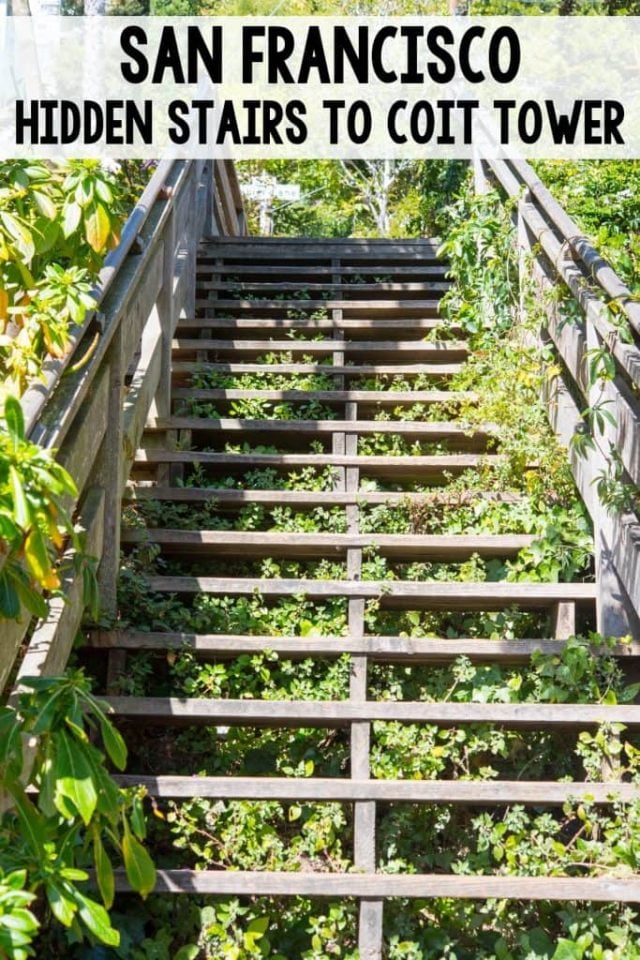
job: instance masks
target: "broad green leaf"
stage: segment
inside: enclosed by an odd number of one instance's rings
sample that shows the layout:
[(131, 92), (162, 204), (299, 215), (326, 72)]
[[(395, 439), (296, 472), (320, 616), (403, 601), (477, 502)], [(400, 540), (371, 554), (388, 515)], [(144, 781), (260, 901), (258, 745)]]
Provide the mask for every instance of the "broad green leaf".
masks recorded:
[(115, 891), (114, 876), (111, 862), (104, 848), (97, 825), (93, 835), (93, 846), (96, 871), (96, 876), (99, 890), (106, 908), (110, 909), (114, 900)]
[(154, 889), (156, 882), (156, 869), (148, 852), (133, 834), (126, 817), (124, 817), (124, 835), (122, 841), (122, 850), (125, 868), (129, 882), (134, 890), (145, 897)]
[(68, 202), (65, 206), (63, 212), (62, 228), (64, 237), (67, 238), (73, 234), (77, 229), (80, 223), (82, 211), (80, 205), (74, 202)]
[(127, 762), (127, 750), (125, 742), (120, 733), (110, 721), (105, 718), (100, 725), (102, 737), (105, 749), (110, 759), (119, 770), (124, 770)]
[(136, 795), (133, 800), (130, 816), (131, 828), (140, 841), (144, 840), (146, 836), (146, 821), (144, 813), (143, 802), (142, 797)]
[(75, 195), (75, 199), (77, 204), (84, 208), (92, 201), (94, 193), (93, 183), (92, 179), (86, 177), (81, 179), (76, 188)]
[(181, 947), (174, 956), (174, 960), (196, 960), (200, 955), (200, 949), (195, 943)]
[(14, 803), (20, 822), (23, 839), (27, 842), (37, 861), (45, 858), (44, 845), (47, 839), (44, 820), (27, 796), (18, 781), (5, 777), (5, 785), (13, 797)]
[(34, 190), (32, 195), (42, 215), (49, 220), (55, 219), (57, 213), (55, 205), (47, 195), (39, 191)]
[(68, 927), (72, 925), (77, 910), (77, 906), (75, 902), (69, 898), (65, 890), (57, 885), (54, 881), (50, 881), (46, 886), (46, 893), (49, 904), (54, 915), (59, 922)]
[(582, 960), (584, 953), (583, 948), (573, 941), (562, 938), (558, 940), (556, 949), (551, 960)]
[(55, 765), (56, 786), (54, 800), (56, 806), (64, 816), (65, 812), (64, 802), (60, 804), (60, 798), (68, 798), (82, 818), (85, 824), (89, 823), (95, 810), (98, 798), (92, 775), (91, 768), (87, 761), (83, 744), (61, 731), (56, 734)]
[(99, 202), (91, 204), (85, 211), (84, 218), (85, 234), (88, 242), (91, 247), (96, 253), (100, 253), (105, 250), (111, 231), (110, 217), (105, 207)]
[(31, 511), (25, 493), (21, 478), (15, 466), (10, 464), (9, 469), (9, 477), (13, 501), (15, 519), (19, 526), (24, 530), (28, 528), (31, 522)]
[(20, 617), (21, 607), (19, 597), (17, 592), (14, 588), (7, 570), (0, 571), (0, 622), (3, 620), (16, 620)]
[(38, 527), (33, 527), (27, 536), (24, 547), (25, 560), (32, 574), (44, 589), (54, 589), (60, 585), (59, 579), (52, 567), (44, 536)]
[(112, 926), (106, 908), (74, 889), (73, 896), (77, 904), (79, 917), (91, 933), (101, 942), (109, 946), (118, 946), (120, 941), (119, 932)]
[(113, 203), (113, 194), (108, 184), (104, 181), (98, 178), (95, 182), (95, 190), (97, 195), (105, 204), (109, 205)]
[(21, 405), (18, 399), (13, 396), (7, 396), (5, 400), (4, 411), (4, 416), (9, 432), (14, 440), (24, 440), (25, 430), (24, 418)]
[(35, 252), (35, 245), (31, 231), (9, 212), (0, 212), (0, 219), (16, 250), (27, 264), (31, 261)]

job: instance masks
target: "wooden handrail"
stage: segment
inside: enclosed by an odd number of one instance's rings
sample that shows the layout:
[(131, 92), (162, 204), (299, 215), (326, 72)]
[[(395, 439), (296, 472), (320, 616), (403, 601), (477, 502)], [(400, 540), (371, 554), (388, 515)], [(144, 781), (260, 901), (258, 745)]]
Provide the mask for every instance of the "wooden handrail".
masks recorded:
[[(619, 514), (603, 502), (596, 485), (599, 477), (615, 468), (614, 457), (622, 464), (624, 481), (640, 487), (640, 404), (636, 395), (640, 380), (640, 307), (625, 284), (545, 186), (530, 165), (523, 160), (476, 159), (476, 183), (481, 187), (488, 182), (515, 202), (522, 285), (534, 283), (545, 314), (541, 336), (556, 353), (560, 372), (546, 391), (550, 420), (562, 442), (568, 447), (574, 478), (594, 523), (596, 570), (599, 586), (598, 611), (599, 631), (610, 636), (640, 635), (640, 522), (636, 514)], [(606, 423), (603, 432), (592, 436), (594, 447), (579, 454), (571, 444), (572, 436), (590, 429), (584, 410), (604, 402), (616, 423)], [(559, 280), (564, 282), (581, 309), (582, 320), (578, 323), (567, 322), (559, 313), (557, 299), (550, 295)], [(588, 373), (590, 357), (602, 349), (609, 352), (615, 364), (615, 378), (592, 383)], [(629, 324), (627, 336), (613, 320), (608, 305), (612, 300)]]

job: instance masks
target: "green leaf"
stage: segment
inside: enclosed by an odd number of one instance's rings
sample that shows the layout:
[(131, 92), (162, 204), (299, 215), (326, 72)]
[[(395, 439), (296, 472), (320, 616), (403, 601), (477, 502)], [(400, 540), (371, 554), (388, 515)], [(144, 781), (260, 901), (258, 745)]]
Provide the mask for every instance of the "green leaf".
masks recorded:
[(80, 223), (82, 209), (80, 205), (74, 202), (68, 202), (65, 206), (63, 212), (62, 228), (64, 237), (68, 238), (76, 231)]
[(156, 870), (149, 854), (144, 847), (137, 839), (132, 832), (126, 817), (124, 817), (124, 834), (122, 842), (122, 851), (126, 873), (131, 887), (145, 897), (154, 889), (156, 882)]
[(35, 245), (31, 231), (9, 212), (0, 212), (0, 220), (12, 242), (16, 250), (21, 256), (24, 261), (28, 264), (32, 259), (35, 252)]
[(105, 204), (109, 205), (113, 203), (113, 194), (108, 184), (104, 180), (98, 179), (95, 182), (95, 190), (97, 195)]
[(46, 896), (52, 911), (57, 920), (65, 926), (70, 927), (74, 920), (77, 909), (76, 903), (67, 895), (66, 891), (58, 886), (53, 880), (46, 884)]
[(200, 954), (200, 948), (195, 944), (183, 945), (177, 952), (172, 960), (196, 960)]
[(14, 513), (17, 524), (24, 530), (28, 528), (31, 522), (31, 511), (25, 493), (20, 475), (14, 465), (9, 465), (9, 477), (13, 501)]
[(0, 572), (0, 622), (3, 620), (16, 620), (20, 617), (21, 607), (18, 594), (13, 585), (8, 571), (5, 569)]
[(56, 741), (54, 765), (56, 782), (54, 801), (58, 810), (65, 816), (66, 808), (61, 798), (66, 798), (71, 801), (75, 809), (82, 818), (85, 824), (89, 823), (95, 810), (98, 798), (93, 780), (91, 768), (86, 758), (84, 745), (72, 738), (65, 732), (60, 731), (55, 735)]
[(112, 927), (107, 911), (103, 906), (74, 889), (73, 896), (78, 906), (78, 913), (80, 918), (90, 932), (101, 942), (109, 946), (118, 946), (120, 942), (119, 931)]
[(19, 400), (13, 396), (7, 396), (5, 400), (4, 409), (4, 416), (9, 432), (14, 440), (23, 440), (25, 436), (25, 428), (23, 412)]
[(25, 541), (24, 547), (25, 559), (27, 566), (40, 585), (46, 589), (53, 589), (59, 585), (59, 579), (52, 567), (45, 539), (38, 527), (32, 527)]
[(97, 253), (101, 253), (105, 250), (107, 242), (111, 233), (111, 223), (109, 215), (106, 209), (100, 202), (92, 204), (86, 208), (84, 215), (84, 224), (87, 241), (93, 250)]
[(40, 212), (46, 219), (51, 220), (55, 219), (57, 213), (55, 205), (49, 197), (45, 194), (34, 190), (32, 195)]
[(556, 949), (551, 960), (582, 960), (585, 951), (576, 942), (562, 938), (558, 940)]
[(115, 887), (113, 869), (109, 858), (104, 848), (97, 826), (94, 831), (94, 839), (93, 846), (97, 880), (99, 890), (106, 908), (110, 909), (113, 903), (115, 894)]
[(121, 771), (125, 769), (127, 761), (127, 747), (120, 733), (110, 721), (106, 718), (101, 721), (100, 728), (105, 749), (109, 757), (116, 767)]

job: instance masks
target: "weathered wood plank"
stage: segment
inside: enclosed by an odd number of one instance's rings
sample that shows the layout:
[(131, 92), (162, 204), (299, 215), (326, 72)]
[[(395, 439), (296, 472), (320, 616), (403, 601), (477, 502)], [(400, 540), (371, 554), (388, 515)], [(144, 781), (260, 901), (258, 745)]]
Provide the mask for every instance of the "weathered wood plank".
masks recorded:
[(526, 781), (438, 780), (365, 780), (334, 778), (251, 777), (159, 776), (130, 774), (117, 776), (118, 783), (125, 787), (145, 786), (151, 796), (159, 798), (200, 798), (230, 800), (277, 800), (295, 802), (352, 802), (363, 801), (446, 804), (466, 806), (503, 806), (515, 804), (558, 806), (572, 800), (588, 800), (601, 805), (617, 802), (632, 802), (640, 799), (640, 784), (630, 783)]
[[(17, 675), (16, 685), (18, 689), (25, 677), (58, 676), (65, 670), (84, 611), (82, 573), (71, 568), (64, 577), (62, 585), (63, 596), (50, 599), (48, 617), (36, 625)], [(105, 495), (102, 489), (96, 487), (89, 490), (80, 511), (79, 526), (85, 533), (85, 550), (88, 557), (98, 557), (102, 554), (103, 536), (103, 522)]]
[(328, 293), (346, 293), (354, 296), (370, 294), (394, 293), (401, 294), (410, 298), (411, 294), (444, 292), (450, 288), (450, 282), (438, 281), (389, 281), (352, 283), (336, 281), (295, 283), (282, 280), (270, 280), (238, 281), (229, 279), (204, 282), (200, 288), (225, 294), (263, 291), (267, 293), (295, 292)]
[(319, 557), (335, 555), (345, 555), (348, 550), (374, 549), (381, 555), (400, 559), (422, 557), (440, 561), (466, 559), (474, 554), (485, 557), (514, 557), (522, 549), (534, 542), (534, 537), (527, 535), (413, 535), (286, 533), (202, 530), (198, 531), (160, 528), (123, 528), (121, 535), (122, 544), (136, 544), (151, 541), (161, 546), (164, 552), (186, 552), (191, 555), (221, 556), (226, 555)]
[[(443, 874), (423, 875), (291, 872), (273, 872), (160, 870), (155, 892), (228, 895), (290, 896), (328, 897), (332, 898), (395, 897), (427, 899), (452, 897), (485, 900), (491, 898), (518, 900), (547, 900), (556, 901), (573, 900), (599, 902), (636, 902), (640, 900), (640, 879), (633, 877), (619, 879), (608, 876), (583, 878), (498, 876), (494, 875), (456, 876)], [(124, 872), (116, 871), (116, 889), (122, 891), (130, 889)]]
[[(223, 260), (216, 264), (201, 258), (198, 263), (197, 272), (199, 278), (215, 276), (254, 278), (302, 278), (297, 282), (301, 286), (306, 286), (306, 278), (324, 277), (331, 278), (336, 274), (333, 266), (319, 262), (310, 265), (298, 266), (287, 261), (279, 263), (265, 264), (258, 261), (249, 261), (239, 262), (236, 256), (233, 263), (228, 263)], [(435, 265), (421, 265), (389, 264), (386, 269), (378, 269), (374, 266), (352, 266), (340, 264), (340, 276), (369, 277), (376, 275), (392, 278), (414, 278), (423, 277), (429, 282), (437, 282), (432, 279), (444, 277), (448, 269), (446, 261)], [(357, 285), (357, 280), (348, 285), (353, 286)], [(205, 288), (208, 281), (201, 280)]]
[[(527, 663), (534, 652), (552, 656), (560, 656), (566, 648), (566, 641), (554, 639), (491, 640), (475, 638), (460, 638), (450, 639), (426, 637), (362, 636), (257, 636), (218, 634), (195, 634), (148, 632), (125, 630), (93, 630), (89, 642), (92, 647), (108, 649), (116, 648), (162, 652), (185, 649), (202, 658), (224, 659), (271, 650), (286, 658), (297, 659), (316, 657), (336, 658), (346, 653), (366, 656), (378, 662), (410, 661), (416, 663), (446, 663), (459, 656), (465, 656), (475, 662)], [(613, 656), (624, 659), (640, 656), (640, 642), (632, 642), (612, 647), (591, 647), (592, 656)]]
[(342, 310), (346, 316), (356, 316), (362, 314), (391, 317), (398, 316), (409, 317), (438, 316), (440, 308), (440, 299), (421, 299), (394, 300), (390, 299), (348, 300), (317, 299), (285, 300), (245, 300), (230, 298), (219, 298), (214, 300), (196, 297), (195, 305), (196, 309), (209, 310), (219, 310), (226, 313), (233, 312), (243, 314), (255, 311), (258, 315), (274, 312), (286, 316), (290, 310), (306, 311), (310, 314), (320, 310), (330, 311), (334, 309)]
[(266, 726), (275, 728), (293, 726), (338, 728), (365, 721), (375, 722), (426, 723), (445, 727), (473, 723), (490, 723), (513, 729), (546, 729), (589, 728), (605, 723), (621, 723), (633, 729), (640, 728), (640, 706), (620, 705), (525, 703), (516, 704), (395, 701), (377, 701), (355, 702), (348, 700), (324, 701), (281, 701), (192, 699), (186, 698), (109, 697), (105, 700), (116, 717), (121, 720), (141, 720), (171, 724)]
[(173, 366), (174, 378), (181, 379), (196, 373), (200, 374), (213, 373), (234, 374), (259, 373), (265, 376), (285, 374), (323, 374), (329, 376), (337, 375), (352, 378), (367, 376), (388, 375), (406, 377), (429, 375), (439, 378), (454, 376), (462, 371), (463, 363), (422, 363), (410, 364), (400, 361), (396, 364), (376, 364), (362, 363), (345, 366), (316, 363), (279, 363), (266, 365), (262, 363), (206, 362), (174, 361)]
[(198, 464), (228, 470), (239, 470), (256, 467), (271, 467), (282, 469), (307, 466), (324, 467), (359, 467), (366, 475), (389, 476), (422, 479), (429, 477), (440, 477), (445, 473), (458, 474), (468, 469), (484, 467), (499, 467), (505, 459), (499, 454), (443, 454), (431, 456), (351, 456), (331, 454), (233, 454), (198, 451), (176, 451), (157, 449), (138, 449), (135, 459), (137, 464), (175, 463), (180, 464)]
[(216, 401), (256, 400), (298, 403), (307, 403), (315, 401), (333, 405), (342, 405), (349, 402), (367, 405), (396, 406), (419, 404), (444, 404), (448, 405), (477, 402), (477, 393), (470, 391), (424, 390), (409, 391), (405, 390), (334, 390), (280, 390), (260, 389), (251, 390), (215, 388), (197, 388), (175, 388), (172, 392), (173, 400)]
[[(251, 490), (208, 487), (169, 487), (157, 486), (154, 482), (136, 481), (130, 483), (124, 495), (131, 501), (148, 499), (162, 501), (193, 503), (215, 501), (217, 509), (235, 509), (249, 503), (259, 503), (265, 506), (281, 505), (297, 507), (301, 509), (311, 508), (321, 505), (344, 506), (354, 503), (365, 505), (392, 505), (409, 507), (428, 503), (436, 505), (441, 502), (451, 503), (450, 495), (435, 488), (428, 493), (369, 491), (357, 491), (353, 492), (329, 491)], [(485, 501), (509, 503), (518, 503), (524, 499), (522, 494), (485, 491), (475, 491), (471, 493), (462, 493), (455, 499), (458, 505), (470, 504)]]
[(174, 415), (170, 417), (149, 418), (146, 425), (147, 431), (185, 430), (218, 433), (261, 434), (293, 435), (293, 441), (302, 436), (330, 435), (336, 432), (344, 432), (355, 436), (372, 434), (377, 435), (386, 434), (401, 435), (405, 438), (436, 442), (442, 441), (453, 443), (458, 447), (484, 448), (491, 437), (498, 432), (490, 425), (468, 426), (457, 422), (360, 420), (356, 421), (332, 420), (296, 420), (224, 418), (218, 419), (203, 417)]
[(202, 351), (214, 351), (219, 354), (230, 353), (235, 356), (247, 353), (255, 355), (280, 351), (292, 355), (296, 354), (328, 356), (338, 349), (345, 354), (375, 359), (380, 354), (387, 360), (391, 360), (394, 354), (401, 355), (405, 353), (425, 361), (434, 360), (455, 361), (466, 358), (470, 352), (465, 341), (444, 340), (424, 341), (407, 340), (403, 341), (340, 341), (339, 348), (335, 340), (278, 340), (212, 339), (205, 338), (195, 339), (182, 338), (173, 341), (174, 354)]
[(377, 599), (385, 606), (398, 606), (404, 609), (419, 608), (430, 609), (497, 610), (514, 605), (529, 609), (546, 609), (559, 602), (591, 602), (595, 600), (597, 592), (594, 584), (584, 583), (473, 582), (426, 582), (391, 580), (379, 581), (358, 581), (295, 579), (268, 579), (180, 576), (154, 576), (148, 578), (149, 589), (156, 592), (200, 593), (236, 595), (258, 594), (271, 597), (302, 595), (311, 598), (321, 598), (341, 596)]

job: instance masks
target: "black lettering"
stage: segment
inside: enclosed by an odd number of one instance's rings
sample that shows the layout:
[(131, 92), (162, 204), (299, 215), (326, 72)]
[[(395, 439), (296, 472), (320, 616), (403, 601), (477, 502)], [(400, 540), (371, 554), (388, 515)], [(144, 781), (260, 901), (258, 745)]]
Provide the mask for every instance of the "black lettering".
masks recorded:
[(152, 79), (153, 84), (163, 84), (166, 70), (168, 70), (173, 74), (173, 82), (179, 84), (185, 83), (185, 76), (174, 28), (169, 26), (163, 28), (156, 58)]
[(541, 108), (537, 101), (532, 100), (528, 100), (523, 103), (518, 115), (518, 133), (522, 142), (526, 144), (531, 144), (535, 143), (539, 140), (542, 130), (543, 121)]
[(406, 109), (407, 104), (407, 100), (400, 100), (394, 102), (389, 109), (387, 121), (387, 127), (389, 135), (392, 141), (397, 144), (406, 144), (408, 137), (404, 134), (398, 133), (397, 128), (397, 114)]
[(135, 47), (134, 42), (140, 45), (147, 45), (147, 38), (145, 30), (139, 26), (128, 26), (123, 29), (120, 38), (120, 45), (123, 52), (134, 61), (137, 66), (137, 71), (128, 61), (121, 61), (120, 67), (123, 78), (130, 83), (142, 83), (147, 79), (149, 71), (147, 59), (144, 53)]
[(187, 71), (189, 83), (197, 83), (199, 79), (199, 62), (202, 62), (212, 82), (217, 83), (222, 83), (222, 28), (218, 26), (211, 27), (211, 44), (206, 43), (198, 26), (188, 26), (187, 30), (188, 42), (188, 60)]
[[(311, 69), (317, 71), (320, 82), (327, 84), (331, 82), (330, 74), (324, 51), (321, 34), (317, 25), (309, 28), (298, 76), (298, 83), (303, 84), (308, 82)], [(291, 80), (287, 82), (294, 82), (287, 68)], [(293, 44), (293, 38), (291, 34), (291, 41)]]
[(454, 44), (454, 38), (451, 29), (445, 26), (433, 27), (426, 35), (428, 51), (437, 58), (437, 62), (429, 62), (427, 68), (428, 73), (433, 82), (444, 83), (451, 82), (455, 76), (456, 70), (454, 58), (449, 51), (443, 47)]
[[(496, 29), (491, 38), (489, 48), (489, 67), (491, 75), (496, 82), (505, 84), (511, 82), (516, 76), (519, 70), (521, 62), (521, 50), (518, 35), (512, 27), (504, 26)], [(503, 70), (500, 63), (500, 46), (506, 40), (509, 47), (509, 55), (507, 67)]]
[(371, 50), (371, 64), (376, 77), (384, 82), (393, 83), (397, 81), (397, 72), (393, 70), (387, 70), (383, 62), (383, 50), (384, 46), (388, 40), (396, 36), (397, 32), (397, 28), (390, 26), (386, 26), (377, 31), (373, 38)]
[(343, 83), (345, 79), (345, 61), (348, 60), (354, 76), (359, 83), (367, 83), (369, 78), (368, 43), (369, 29), (365, 26), (359, 26), (358, 31), (358, 46), (357, 51), (346, 28), (339, 26), (335, 28), (334, 41), (334, 83)]
[(306, 115), (306, 108), (303, 102), (299, 100), (290, 101), (286, 106), (286, 116), (291, 126), (286, 129), (287, 137), (290, 143), (297, 144), (301, 144), (306, 141), (308, 133), (306, 124), (301, 118)]
[(622, 145), (626, 142), (618, 129), (624, 119), (625, 113), (623, 105), (619, 101), (611, 100), (606, 100), (604, 104), (604, 141), (607, 145), (613, 142)]
[(244, 26), (242, 33), (242, 80), (244, 84), (249, 84), (253, 82), (253, 65), (264, 61), (264, 51), (254, 49), (253, 41), (258, 38), (265, 36), (265, 28), (260, 26)]
[(175, 100), (170, 102), (168, 109), (168, 117), (175, 127), (169, 127), (168, 131), (170, 140), (177, 145), (185, 144), (189, 138), (189, 122), (184, 118), (189, 112), (189, 106), (184, 100)]
[(475, 26), (465, 30), (460, 42), (459, 57), (461, 71), (465, 79), (471, 83), (480, 83), (485, 79), (485, 75), (483, 71), (473, 69), (470, 61), (470, 50), (472, 42), (477, 38), (481, 38), (485, 32), (485, 28), (481, 26)]
[[(274, 84), (280, 82), (291, 84), (295, 82), (294, 78), (287, 64), (295, 49), (295, 42), (293, 32), (285, 27), (269, 28), (268, 39), (268, 82)], [(303, 58), (303, 63), (306, 56), (306, 49)]]

